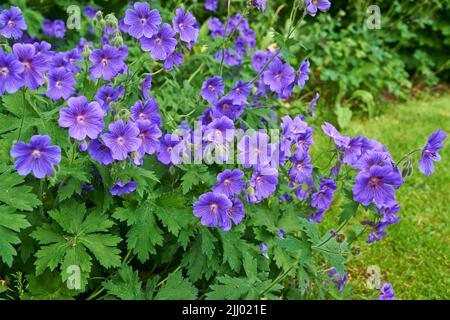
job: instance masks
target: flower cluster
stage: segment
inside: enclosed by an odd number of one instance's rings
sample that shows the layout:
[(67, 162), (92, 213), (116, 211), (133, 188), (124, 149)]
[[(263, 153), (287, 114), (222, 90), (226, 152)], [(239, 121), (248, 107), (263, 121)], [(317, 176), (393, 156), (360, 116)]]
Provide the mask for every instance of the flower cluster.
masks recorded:
[[(321, 128), (334, 144), (333, 153), (337, 161), (323, 172), (316, 169), (313, 163), (313, 135), (318, 133), (310, 124), (320, 96), (316, 91), (306, 113), (294, 116), (279, 116), (274, 113), (268, 118), (256, 117), (261, 120), (256, 129), (245, 121), (247, 113), (272, 108), (276, 99), (287, 99), (303, 89), (310, 78), (312, 66), (309, 60), (299, 60), (293, 67), (279, 49), (257, 49), (256, 35), (247, 19), (241, 14), (231, 15), (226, 23), (215, 17), (207, 20), (211, 37), (224, 44), (215, 54), (215, 63), (220, 66), (218, 74), (211, 72), (197, 83), (196, 102), (204, 107), (194, 119), (186, 117), (183, 122), (167, 124), (166, 109), (156, 95), (152, 96), (152, 82), (159, 71), (169, 73), (183, 64), (185, 57), (190, 58), (199, 36), (200, 25), (192, 13), (180, 6), (170, 21), (162, 21), (166, 16), (146, 2), (136, 2), (127, 8), (124, 17), (114, 24), (101, 25), (102, 39), (98, 44), (82, 38), (74, 48), (63, 51), (45, 41), (22, 41), (14, 43), (9, 50), (0, 49), (0, 94), (41, 90), (37, 93), (63, 105), (58, 111), (58, 125), (66, 130), (73, 147), (98, 165), (110, 167), (114, 178), (107, 187), (111, 195), (119, 197), (141, 190), (140, 180), (114, 174), (123, 169), (139, 170), (147, 156), (151, 155), (172, 173), (176, 166), (187, 164), (193, 155), (196, 160), (219, 164), (217, 181), (201, 191), (197, 201), (193, 201), (193, 214), (202, 225), (229, 231), (247, 219), (245, 208), (273, 199), (304, 208), (304, 217), (319, 224), (332, 206), (337, 189), (352, 184), (353, 201), (377, 211), (374, 220), (362, 222), (371, 228), (368, 243), (384, 238), (388, 226), (398, 222), (400, 207), (394, 195), (404, 182), (404, 176), (386, 147), (379, 142), (362, 136), (352, 137), (341, 134), (331, 123), (324, 123)], [(48, 135), (33, 135), (28, 143), (21, 141), (15, 143), (9, 153), (15, 160), (14, 166), (20, 176), (33, 174), (39, 180), (53, 174), (61, 161), (61, 147), (52, 145)], [(426, 176), (434, 172), (433, 161), (439, 161), (446, 134), (439, 130), (430, 136), (422, 152), (419, 168)], [(0, 34), (7, 38), (20, 39), (27, 27), (20, 9), (13, 7), (0, 13)], [(122, 33), (130, 36), (140, 46), (130, 49), (130, 56), (136, 49), (147, 53), (143, 57), (162, 67), (156, 72), (145, 73), (131, 72), (133, 66)], [(45, 20), (42, 25), (42, 32), (50, 38), (63, 38), (66, 32), (64, 22)], [(330, 1), (305, 0), (305, 12), (313, 16), (319, 11), (326, 12), (330, 7)], [(348, 278), (347, 273), (339, 274), (334, 268), (329, 271), (329, 278), (341, 292)], [(95, 8), (86, 5), (82, 13), (94, 22), (103, 15)], [(248, 7), (265, 11), (267, 2), (263, 0), (248, 1)], [(384, 285), (380, 299), (394, 298), (392, 287)], [(218, 0), (206, 0), (203, 6), (210, 11), (218, 10)], [(289, 231), (275, 227), (274, 232), (280, 241), (289, 237)], [(229, 80), (223, 72), (223, 68), (237, 71), (238, 76)], [(137, 90), (130, 94), (130, 78), (138, 77)], [(262, 255), (268, 259), (269, 246), (263, 242), (259, 248)], [(246, 73), (239, 73), (245, 60), (252, 61)], [(84, 91), (88, 82), (95, 83), (94, 90)], [(84, 182), (82, 192), (93, 190), (92, 186)], [(269, 130), (274, 123), (279, 123), (276, 134)], [(225, 46), (228, 40), (232, 40), (232, 48)], [(342, 170), (346, 170), (344, 179), (340, 179)], [(176, 133), (168, 130), (178, 126)]]
[(56, 20), (52, 21), (48, 19), (45, 19), (42, 24), (42, 30), (44, 34), (50, 37), (59, 38), (64, 38), (66, 31), (65, 25), (64, 21), (60, 20)]

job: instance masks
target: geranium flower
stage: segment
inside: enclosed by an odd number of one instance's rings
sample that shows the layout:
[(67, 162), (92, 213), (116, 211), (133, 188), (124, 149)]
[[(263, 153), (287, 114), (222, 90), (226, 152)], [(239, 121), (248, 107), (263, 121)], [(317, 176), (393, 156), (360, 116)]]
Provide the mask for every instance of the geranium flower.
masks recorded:
[(225, 195), (209, 192), (200, 196), (198, 201), (193, 204), (194, 210), (193, 212), (194, 216), (201, 218), (201, 223), (206, 226), (222, 228), (225, 232), (231, 229), (231, 221), (229, 217), (227, 211), (232, 207), (232, 203)]
[(217, 76), (210, 78), (205, 81), (204, 82), (202, 86), (201, 93), (202, 98), (209, 102), (209, 103), (213, 103), (217, 101), (218, 100), (220, 95), (224, 94), (224, 91), (225, 87), (222, 82), (223, 81), (221, 77)]
[(105, 115), (99, 104), (96, 101), (88, 103), (86, 97), (82, 96), (78, 97), (73, 97), (68, 100), (69, 108), (63, 108), (59, 111), (60, 117), (58, 123), (61, 127), (69, 128), (69, 135), (75, 139), (81, 141), (88, 137), (94, 140), (101, 133), (105, 125), (103, 119), (104, 115)]
[(172, 21), (173, 27), (176, 33), (179, 33), (181, 40), (188, 43), (195, 42), (197, 41), (198, 34), (198, 30), (196, 27), (197, 22), (194, 16), (189, 12), (185, 13), (183, 8), (178, 8), (176, 11), (176, 15)]
[(117, 120), (109, 125), (108, 129), (109, 131), (103, 134), (102, 138), (103, 138), (105, 145), (109, 147), (111, 151), (113, 159), (118, 160), (125, 160), (131, 152), (137, 151), (141, 145), (142, 141), (138, 136), (139, 134), (139, 130), (137, 126), (132, 122), (127, 122), (125, 125), (122, 120)]
[(91, 79), (94, 80), (99, 78), (103, 78), (105, 80), (110, 80), (117, 76), (125, 67), (124, 58), (117, 48), (109, 45), (104, 45), (102, 49), (94, 49), (89, 58), (89, 60), (94, 64), (90, 68)]
[(0, 48), (0, 95), (3, 95), (5, 91), (9, 93), (14, 93), (22, 87), (24, 83), (22, 76), (21, 76), (24, 70), (24, 66), (17, 59), (15, 55), (11, 54), (5, 54)]
[(444, 148), (443, 142), (446, 138), (446, 133), (439, 129), (436, 132), (431, 134), (422, 152), (421, 160), (419, 162), (419, 170), (424, 174), (428, 176), (434, 172), (434, 168), (433, 161), (439, 162), (441, 160), (441, 156), (438, 154), (438, 150)]
[(65, 99), (65, 100), (75, 93), (74, 87), (76, 82), (72, 73), (68, 71), (63, 68), (51, 69), (47, 74), (48, 84), (46, 95), (53, 100), (57, 100), (61, 98)]
[(27, 26), (24, 18), (20, 9), (15, 6), (11, 6), (9, 10), (3, 10), (0, 15), (0, 35), (4, 36), (5, 38), (9, 38), (18, 39), (22, 36), (23, 30), (27, 30)]
[(177, 40), (175, 38), (175, 33), (169, 24), (166, 23), (162, 25), (160, 30), (150, 38), (146, 37), (142, 37), (140, 40), (142, 50), (146, 51), (150, 51), (152, 59), (166, 60), (175, 50), (177, 44)]
[(237, 194), (241, 194), (246, 184), (242, 179), (244, 177), (244, 173), (240, 170), (236, 169), (232, 171), (228, 169), (219, 174), (217, 178), (218, 183), (213, 186), (214, 192), (223, 194), (230, 198)]
[(20, 175), (25, 176), (32, 172), (36, 178), (41, 179), (48, 175), (54, 174), (53, 165), (58, 165), (61, 160), (61, 148), (58, 146), (52, 146), (50, 137), (46, 135), (35, 135), (30, 140), (29, 144), (22, 142), (16, 142), (9, 154), (16, 160), (14, 166)]
[(149, 4), (145, 2), (135, 2), (134, 5), (134, 9), (127, 9), (125, 15), (124, 22), (128, 27), (128, 33), (132, 36), (138, 39), (145, 37), (150, 38), (157, 34), (159, 25), (163, 22), (158, 10), (154, 9), (151, 10)]

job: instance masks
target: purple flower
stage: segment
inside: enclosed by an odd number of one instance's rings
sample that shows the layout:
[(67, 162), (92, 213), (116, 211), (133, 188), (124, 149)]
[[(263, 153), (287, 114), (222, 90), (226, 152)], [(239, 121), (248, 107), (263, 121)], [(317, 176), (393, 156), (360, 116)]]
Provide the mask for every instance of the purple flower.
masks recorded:
[(284, 239), (285, 237), (285, 233), (284, 229), (278, 229), (277, 234), (279, 238)]
[(86, 5), (83, 9), (83, 14), (87, 17), (91, 19), (94, 19), (95, 16), (98, 11), (98, 9), (93, 7), (89, 5)]
[(360, 171), (355, 178), (355, 184), (353, 188), (354, 200), (366, 206), (370, 205), (374, 201), (377, 206), (389, 206), (396, 201), (394, 196), (395, 192), (393, 186), (398, 186), (402, 184), (402, 178), (398, 171), (393, 170), (393, 168), (389, 166), (380, 167), (375, 165), (366, 171)]
[(69, 135), (75, 139), (80, 141), (85, 139), (87, 135), (91, 139), (96, 139), (102, 131), (105, 125), (103, 120), (104, 112), (97, 102), (88, 103), (86, 97), (82, 96), (78, 97), (73, 97), (68, 100), (69, 108), (62, 108), (59, 113), (60, 117), (58, 123), (61, 127), (69, 128)]
[(184, 59), (184, 55), (183, 53), (174, 51), (171, 55), (168, 56), (163, 65), (164, 68), (169, 71), (172, 71), (174, 66), (179, 66), (183, 63)]
[(238, 36), (235, 42), (234, 47), (236, 53), (240, 55), (243, 55), (248, 53), (247, 48), (247, 43), (244, 37), (240, 36)]
[(263, 13), (266, 9), (266, 6), (267, 0), (250, 0), (249, 2), (249, 6), (252, 7), (254, 7), (262, 11)]
[(312, 175), (313, 166), (312, 165), (311, 159), (307, 153), (301, 152), (296, 152), (290, 160), (293, 164), (293, 165), (289, 171), (289, 176), (296, 184), (301, 184), (311, 179)]
[(104, 45), (102, 49), (95, 49), (90, 56), (89, 59), (94, 65), (90, 67), (91, 79), (94, 80), (102, 77), (105, 80), (110, 80), (117, 76), (125, 67), (124, 58), (117, 48), (109, 45)]
[(263, 80), (265, 84), (269, 86), (271, 91), (281, 94), (284, 88), (292, 84), (295, 80), (295, 73), (293, 68), (288, 64), (283, 64), (281, 58), (277, 58), (271, 62), (267, 69), (263, 74)]
[(66, 100), (75, 93), (75, 89), (73, 87), (76, 83), (72, 73), (68, 71), (63, 68), (51, 69), (47, 74), (48, 83), (48, 87), (46, 95), (53, 100), (57, 100), (61, 98)]
[(235, 121), (243, 114), (244, 110), (244, 106), (240, 105), (233, 104), (233, 100), (227, 97), (223, 97), (222, 99), (214, 103), (214, 104), (211, 109), (212, 113), (215, 118), (219, 118), (220, 117), (225, 116), (234, 121)]
[(394, 300), (395, 298), (395, 296), (392, 285), (388, 283), (384, 283), (380, 291), (380, 292), (379, 300)]
[(232, 89), (228, 95), (228, 97), (232, 99), (233, 103), (233, 104), (240, 105), (245, 105), (249, 102), (247, 102), (247, 98), (250, 93), (252, 89), (252, 87), (249, 82), (244, 82), (240, 79), (236, 84), (234, 88)]
[(155, 35), (150, 38), (146, 37), (143, 37), (140, 39), (142, 50), (146, 51), (150, 51), (152, 59), (166, 60), (175, 50), (177, 44), (177, 40), (175, 38), (175, 33), (169, 24), (164, 23), (161, 28)]
[(63, 68), (68, 70), (68, 63), (66, 59), (66, 54), (63, 52), (57, 52), (52, 55), (50, 62), (50, 69), (61, 68)]
[(397, 203), (393, 202), (390, 206), (385, 207), (377, 208), (379, 214), (382, 215), (382, 219), (375, 223), (367, 222), (363, 222), (363, 224), (372, 226), (372, 230), (368, 236), (368, 243), (372, 243), (380, 240), (387, 234), (384, 230), (391, 225), (399, 222), (401, 218), (395, 215), (395, 214), (399, 212), (400, 208)]
[(270, 138), (266, 133), (257, 131), (258, 132), (254, 132), (252, 136), (246, 135), (239, 141), (237, 146), (238, 150), (238, 157), (239, 163), (243, 165), (245, 169), (246, 168), (250, 168), (252, 165), (256, 169), (269, 165), (272, 159), (272, 155), (275, 148), (274, 145), (269, 142)]
[(231, 200), (232, 204), (232, 207), (227, 210), (227, 214), (236, 225), (237, 225), (241, 223), (245, 215), (245, 210), (243, 202), (240, 199), (236, 198)]
[(52, 35), (56, 38), (64, 38), (66, 31), (65, 25), (64, 21), (60, 20), (54, 20), (52, 24)]
[(224, 91), (225, 87), (222, 82), (222, 78), (218, 76), (217, 76), (210, 78), (205, 81), (202, 86), (201, 94), (202, 98), (209, 102), (209, 103), (213, 103), (217, 101), (220, 98), (218, 97), (224, 93)]
[(65, 58), (67, 62), (67, 64), (66, 68), (70, 71), (75, 73), (79, 72), (83, 69), (77, 65), (77, 62), (79, 62), (83, 61), (82, 55), (82, 51), (77, 48), (76, 48), (66, 53)]
[(317, 14), (317, 10), (320, 10), (321, 12), (325, 12), (329, 10), (331, 6), (331, 2), (327, 0), (305, 0), (306, 6), (306, 11), (309, 15), (314, 16)]
[(268, 259), (269, 258), (268, 253), (268, 245), (264, 243), (263, 243), (259, 245), (259, 250), (262, 251), (261, 255)]
[(178, 8), (176, 11), (176, 15), (172, 20), (174, 31), (180, 34), (180, 39), (185, 42), (189, 43), (197, 41), (198, 33), (198, 29), (194, 26), (196, 26), (197, 22), (194, 16), (189, 12), (185, 13), (183, 8)]
[(255, 194), (256, 202), (259, 202), (268, 197), (275, 192), (278, 181), (278, 173), (277, 169), (273, 168), (265, 167), (267, 168), (262, 168), (258, 170), (253, 173), (250, 182), (250, 186), (255, 189)]
[(160, 147), (157, 154), (157, 159), (162, 163), (166, 165), (173, 164), (181, 164), (181, 154), (185, 149), (185, 144), (183, 140), (177, 135), (173, 134), (165, 134), (160, 142)]
[(142, 157), (146, 154), (154, 154), (158, 150), (159, 146), (159, 139), (162, 134), (160, 130), (157, 125), (153, 123), (148, 120), (136, 120), (136, 124), (139, 130), (139, 134), (138, 136), (142, 141), (141, 145), (138, 150), (141, 157)]
[(110, 110), (110, 103), (112, 102), (116, 102), (120, 99), (119, 98), (123, 96), (124, 92), (124, 86), (119, 86), (121, 87), (116, 88), (111, 84), (107, 84), (100, 87), (95, 96), (95, 100), (100, 104), (101, 108), (105, 111)]
[(357, 162), (360, 157), (361, 157), (361, 152), (363, 143), (363, 139), (361, 136), (357, 136), (359, 137), (353, 138), (344, 137), (344, 141), (345, 143), (343, 149), (344, 147), (345, 152), (344, 157), (342, 160), (343, 163), (348, 165), (352, 165)]
[(307, 199), (308, 198), (310, 194), (309, 190), (307, 191), (303, 190), (303, 188), (301, 185), (294, 190), (294, 193), (298, 199), (298, 200), (302, 201)]
[(314, 142), (313, 140), (313, 136), (314, 128), (308, 126), (306, 129), (305, 133), (299, 134), (297, 138), (296, 139), (296, 143), (297, 149), (299, 149), (303, 152), (308, 152), (308, 151), (310, 147)]
[(219, 144), (223, 144), (226, 142), (232, 142), (234, 138), (235, 129), (233, 121), (225, 116), (220, 117), (222, 118), (218, 118), (212, 121), (207, 127), (204, 134), (204, 138), (206, 141), (215, 142)]
[(13, 51), (16, 56), (24, 68), (22, 75), (25, 85), (29, 87), (31, 90), (35, 90), (45, 82), (43, 75), (47, 68), (45, 59), (41, 56), (35, 55), (35, 47), (31, 44), (21, 44), (17, 43), (13, 45)]
[(419, 170), (427, 176), (431, 175), (434, 171), (433, 161), (439, 162), (441, 160), (441, 156), (438, 154), (438, 150), (444, 148), (443, 141), (447, 138), (446, 133), (439, 129), (437, 131), (431, 134), (422, 152), (421, 160), (419, 162)]
[(143, 96), (145, 100), (149, 99), (149, 92), (152, 86), (152, 79), (151, 75), (147, 75), (144, 79), (140, 86), (141, 86), (141, 90), (142, 96)]
[(348, 278), (348, 273), (345, 273), (343, 277), (342, 277), (340, 273), (339, 274), (335, 268), (331, 268), (329, 272), (329, 276), (332, 282), (338, 287), (340, 293), (341, 292), (342, 294), (344, 286)]
[(225, 195), (221, 194), (217, 194), (212, 192), (209, 192), (200, 196), (198, 201), (194, 203), (193, 207), (194, 207), (193, 213), (195, 217), (200, 217), (202, 225), (221, 228), (225, 231), (229, 231), (231, 228), (231, 221), (228, 215), (227, 211), (232, 207), (232, 203)]
[(315, 115), (314, 111), (317, 104), (317, 102), (320, 96), (318, 92), (317, 91), (311, 103), (310, 108), (310, 116), (314, 117)]
[(9, 10), (3, 10), (0, 15), (0, 25), (2, 25), (0, 28), (0, 35), (1, 35), (7, 38), (19, 39), (23, 35), (23, 30), (27, 30), (27, 25), (20, 9), (15, 6), (11, 6)]
[(134, 9), (127, 9), (125, 15), (124, 22), (128, 27), (128, 33), (132, 36), (138, 39), (145, 37), (150, 38), (157, 34), (159, 25), (162, 23), (162, 19), (157, 9), (150, 10), (149, 4), (145, 2), (135, 2), (134, 5)]
[(124, 194), (128, 194), (135, 191), (138, 185), (138, 183), (133, 181), (130, 181), (125, 184), (123, 184), (122, 180), (118, 179), (114, 185), (110, 190), (110, 193), (115, 196), (124, 195)]
[(305, 85), (307, 80), (309, 80), (310, 68), (310, 64), (309, 60), (305, 60), (301, 65), (298, 71), (298, 84), (302, 89)]
[(156, 100), (151, 97), (145, 102), (144, 106), (140, 100), (136, 101), (136, 102), (131, 109), (131, 118), (133, 121), (142, 120), (148, 120), (153, 123), (160, 127), (162, 125), (161, 118)]
[(325, 122), (321, 127), (325, 134), (331, 138), (335, 143), (338, 148), (342, 148), (345, 144), (345, 140), (344, 137), (334, 126), (327, 122)]
[(25, 176), (32, 172), (36, 178), (41, 179), (47, 175), (54, 174), (53, 165), (58, 165), (61, 160), (61, 148), (58, 146), (51, 146), (51, 138), (46, 135), (35, 135), (30, 140), (29, 145), (24, 142), (16, 142), (9, 154), (16, 160), (14, 166), (18, 172), (19, 175)]
[(5, 54), (0, 48), (0, 95), (3, 95), (5, 91), (9, 93), (14, 93), (22, 87), (24, 83), (23, 79), (21, 76), (24, 70), (24, 66), (17, 59), (13, 54)]
[(54, 36), (53, 35), (52, 21), (48, 19), (44, 19), (42, 23), (41, 28), (44, 34), (50, 37)]
[(269, 57), (267, 53), (263, 51), (259, 50), (255, 52), (252, 57), (252, 65), (255, 71), (258, 72), (262, 71), (264, 69), (263, 68), (269, 59)]
[(104, 133), (102, 137), (105, 143), (111, 150), (112, 155), (113, 159), (118, 160), (125, 160), (129, 153), (133, 152), (138, 150), (141, 145), (141, 140), (138, 136), (139, 134), (139, 130), (137, 126), (132, 122), (127, 122), (125, 125), (122, 120), (118, 120), (110, 124), (108, 128), (109, 132)]
[(244, 188), (246, 184), (242, 179), (244, 177), (244, 173), (240, 170), (236, 169), (232, 171), (227, 168), (224, 172), (220, 173), (217, 177), (218, 183), (213, 186), (213, 191), (216, 193), (221, 193), (225, 195), (230, 198), (236, 194), (240, 194)]
[[(242, 61), (242, 56), (238, 54), (233, 53), (231, 50), (227, 49), (225, 49), (225, 55), (224, 60), (225, 64), (226, 64), (231, 67), (241, 65)], [(222, 60), (222, 50), (221, 50), (216, 53), (215, 58), (220, 61)]]
[(365, 170), (369, 171), (373, 166), (379, 166), (381, 167), (386, 165), (392, 167), (392, 159), (388, 152), (381, 152), (372, 150), (368, 150), (359, 158), (357, 162), (353, 164), (353, 168), (361, 170)]
[(47, 63), (51, 62), (54, 53), (51, 50), (51, 44), (45, 41), (40, 41), (42, 42), (34, 42), (33, 45), (35, 48), (35, 54), (38, 56), (43, 56)]
[(204, 8), (207, 10), (212, 11), (216, 11), (218, 8), (218, 0), (205, 0)]
[(97, 139), (93, 139), (95, 140), (92, 140), (88, 147), (88, 152), (91, 157), (104, 165), (108, 165), (115, 161), (114, 160), (112, 156), (111, 151), (104, 143)]
[(320, 184), (319, 191), (318, 191), (312, 195), (311, 206), (317, 209), (318, 211), (323, 213), (326, 210), (330, 208), (334, 197), (334, 192), (337, 188), (336, 182), (332, 179), (321, 179)]
[(208, 22), (208, 27), (211, 32), (211, 36), (214, 38), (218, 36), (223, 36), (224, 34), (224, 28), (222, 22), (217, 18), (211, 18)]

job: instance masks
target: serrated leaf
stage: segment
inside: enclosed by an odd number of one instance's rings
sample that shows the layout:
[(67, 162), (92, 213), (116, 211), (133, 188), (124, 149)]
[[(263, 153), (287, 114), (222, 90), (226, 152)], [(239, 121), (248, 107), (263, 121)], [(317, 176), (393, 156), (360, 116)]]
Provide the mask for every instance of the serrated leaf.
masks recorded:
[(16, 209), (26, 211), (30, 211), (35, 208), (41, 204), (41, 202), (32, 191), (32, 187), (23, 185), (19, 185), (24, 182), (24, 178), (16, 174), (2, 174), (0, 177), (0, 202), (3, 202)]
[(186, 279), (184, 279), (180, 271), (170, 274), (164, 284), (156, 295), (154, 300), (193, 300), (197, 298), (197, 289)]
[(339, 224), (341, 224), (347, 221), (351, 218), (355, 216), (359, 207), (359, 203), (354, 201), (352, 201), (341, 206), (341, 211), (339, 220)]
[(18, 233), (21, 230), (30, 226), (30, 224), (27, 220), (25, 215), (19, 214), (16, 213), (14, 208), (9, 207), (4, 205), (0, 205), (0, 257), (2, 261), (11, 267), (12, 266), (13, 258), (17, 253), (17, 250), (12, 246), (21, 242), (20, 238), (18, 237)]
[(204, 183), (211, 185), (214, 181), (214, 177), (209, 171), (207, 166), (203, 165), (198, 165), (194, 166), (189, 166), (186, 173), (183, 175), (182, 180), (181, 186), (182, 188), (183, 194), (187, 194), (193, 187), (198, 185)]
[(87, 284), (92, 265), (92, 257), (95, 257), (103, 267), (108, 268), (120, 265), (120, 252), (116, 246), (122, 240), (117, 236), (103, 232), (110, 232), (109, 227), (112, 227), (112, 223), (107, 216), (95, 211), (87, 214), (84, 204), (80, 204), (73, 201), (63, 204), (59, 210), (50, 211), (49, 215), (55, 222), (51, 225), (42, 225), (30, 234), (41, 246), (35, 255), (36, 275), (41, 275), (46, 269), (55, 270), (60, 264), (61, 270), (61, 276), (63, 280), (67, 280), (71, 274), (67, 272), (71, 266), (76, 266), (80, 268), (81, 286), (82, 291)]
[(137, 271), (135, 271), (129, 266), (124, 263), (111, 280), (103, 282), (103, 286), (107, 291), (109, 295), (116, 297), (122, 300), (144, 300), (145, 298), (144, 294), (142, 290), (142, 283)]
[(164, 239), (162, 235), (163, 233), (159, 227), (152, 211), (147, 204), (136, 209), (129, 204), (125, 204), (126, 206), (121, 208), (117, 208), (113, 215), (113, 217), (122, 221), (126, 221), (130, 228), (126, 236), (128, 249), (131, 249), (141, 262), (145, 262), (149, 259), (150, 253), (156, 253), (156, 246), (161, 245)]

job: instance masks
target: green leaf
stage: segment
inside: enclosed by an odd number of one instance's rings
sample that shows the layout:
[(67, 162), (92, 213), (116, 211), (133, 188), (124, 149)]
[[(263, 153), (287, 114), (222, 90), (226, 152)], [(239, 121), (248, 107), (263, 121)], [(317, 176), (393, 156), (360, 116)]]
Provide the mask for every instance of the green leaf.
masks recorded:
[(187, 171), (182, 178), (181, 188), (182, 187), (183, 194), (187, 194), (193, 187), (198, 185), (202, 183), (204, 184), (211, 185), (214, 183), (214, 176), (210, 172), (207, 166), (203, 165), (196, 165), (194, 166), (190, 166), (186, 169)]
[(57, 273), (46, 271), (45, 273), (39, 276), (31, 275), (27, 275), (26, 278), (28, 282), (27, 292), (22, 297), (22, 299), (33, 300), (66, 300), (73, 299), (73, 297), (79, 293), (77, 290), (68, 289), (67, 284), (61, 280), (61, 277)]
[(117, 208), (113, 215), (113, 217), (121, 221), (126, 221), (130, 228), (126, 236), (128, 249), (137, 255), (138, 259), (142, 262), (148, 261), (150, 253), (155, 254), (156, 252), (156, 246), (162, 245), (164, 239), (162, 235), (163, 233), (159, 227), (156, 219), (151, 209), (151, 205), (145, 204), (137, 208), (132, 207), (129, 203), (124, 203), (125, 207)]
[(341, 211), (339, 220), (339, 224), (341, 224), (347, 221), (351, 218), (355, 216), (359, 207), (359, 203), (355, 201), (352, 201), (341, 206)]
[(207, 293), (206, 298), (209, 300), (227, 300), (250, 299), (252, 300), (259, 299), (263, 296), (269, 296), (273, 299), (276, 299), (273, 295), (278, 293), (284, 287), (279, 284), (272, 284), (271, 280), (262, 281), (259, 279), (252, 279), (237, 277), (231, 277), (227, 275), (225, 276), (217, 277), (218, 283), (210, 286), (211, 292)]
[(197, 289), (186, 279), (184, 279), (180, 271), (169, 274), (167, 279), (165, 283), (156, 295), (154, 300), (193, 300), (197, 298)]
[(346, 128), (350, 122), (352, 118), (352, 112), (350, 108), (351, 107), (346, 107), (336, 106), (335, 108), (335, 112), (337, 116), (338, 123), (341, 128)]
[(32, 187), (23, 185), (18, 186), (24, 182), (24, 178), (14, 173), (10, 174), (4, 174), (0, 175), (0, 202), (3, 202), (16, 209), (26, 211), (30, 211), (41, 204), (41, 202), (32, 191)]
[(103, 287), (107, 290), (108, 294), (116, 297), (122, 300), (145, 300), (145, 296), (142, 290), (142, 283), (139, 277), (138, 272), (133, 270), (129, 265), (123, 264), (111, 280), (103, 282)]
[(188, 207), (185, 203), (185, 199), (182, 195), (178, 194), (171, 193), (167, 193), (158, 198), (156, 202), (156, 206), (152, 209), (156, 215), (162, 223), (170, 232), (177, 237), (181, 229), (186, 229), (191, 224), (195, 224), (196, 220), (192, 213), (192, 207)]
[(36, 36), (38, 33), (40, 29), (42, 22), (44, 19), (41, 13), (37, 11), (26, 8), (23, 12), (27, 25), (27, 31), (30, 35), (31, 36)]
[(206, 298), (209, 300), (236, 300), (240, 299), (244, 296), (250, 291), (252, 287), (252, 283), (245, 278), (234, 278), (227, 275), (221, 277), (217, 277), (219, 284), (215, 284), (210, 286), (212, 290), (211, 292), (207, 293)]
[(81, 284), (82, 290), (86, 286), (92, 266), (92, 258), (95, 257), (102, 266), (106, 268), (119, 266), (121, 261), (120, 256), (120, 251), (116, 245), (122, 240), (117, 236), (110, 234), (109, 228), (114, 224), (107, 216), (95, 211), (87, 214), (84, 204), (76, 203), (74, 200), (61, 205), (60, 210), (54, 210), (49, 212), (49, 216), (55, 221), (51, 225), (45, 224), (31, 233), (32, 237), (37, 240), (41, 247), (35, 254), (36, 258), (35, 264), (36, 268), (36, 275), (41, 275), (46, 269), (55, 270), (60, 264), (62, 280), (67, 280), (70, 275), (67, 271), (70, 266), (79, 266), (81, 273)]
[(17, 250), (12, 246), (21, 242), (20, 238), (18, 237), (18, 233), (21, 230), (30, 226), (30, 224), (27, 220), (25, 215), (19, 214), (16, 213), (14, 208), (9, 207), (4, 205), (0, 205), (0, 257), (8, 266), (12, 267), (13, 257), (17, 254)]
[(303, 230), (311, 243), (316, 244), (317, 244), (320, 238), (320, 232), (316, 224), (316, 223), (310, 221), (304, 218), (299, 218), (300, 224), (301, 222), (301, 226), (302, 232)]

